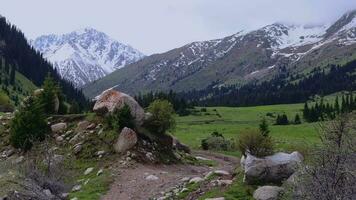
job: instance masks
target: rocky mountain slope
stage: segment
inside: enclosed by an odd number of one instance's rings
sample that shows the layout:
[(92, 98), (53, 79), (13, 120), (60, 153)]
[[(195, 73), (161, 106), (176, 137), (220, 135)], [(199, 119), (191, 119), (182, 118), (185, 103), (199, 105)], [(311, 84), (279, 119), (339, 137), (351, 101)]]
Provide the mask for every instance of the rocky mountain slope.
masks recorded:
[(76, 31), (62, 35), (47, 35), (41, 36), (31, 42), (35, 49), (36, 49), (42, 53), (44, 58), (48, 59), (54, 66), (60, 74), (61, 76), (70, 81), (77, 87), (81, 87), (86, 84), (105, 76), (115, 70), (142, 59), (145, 56), (140, 52), (132, 47), (118, 42), (103, 33), (91, 28), (84, 28), (86, 29)]
[(344, 15), (332, 25), (325, 25), (311, 26), (276, 23), (251, 32), (242, 32), (220, 39), (208, 41), (195, 42), (162, 54), (158, 54), (147, 57), (122, 69), (118, 70), (106, 77), (86, 86), (84, 90), (87, 96), (92, 97), (104, 90), (111, 87), (116, 87), (120, 90), (131, 93), (145, 92), (153, 90), (167, 90), (186, 91), (205, 88), (209, 85), (216, 85), (243, 84), (247, 82), (268, 79), (278, 73), (288, 71), (296, 73), (303, 73), (315, 67), (321, 67), (329, 63), (344, 62), (355, 58), (356, 42), (356, 11), (351, 11)]

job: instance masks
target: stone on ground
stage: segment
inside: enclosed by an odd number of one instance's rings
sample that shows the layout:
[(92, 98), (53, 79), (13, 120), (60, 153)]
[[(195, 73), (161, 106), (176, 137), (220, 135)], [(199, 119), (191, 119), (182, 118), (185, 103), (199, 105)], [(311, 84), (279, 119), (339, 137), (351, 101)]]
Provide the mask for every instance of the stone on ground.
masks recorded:
[(51, 128), (52, 132), (57, 133), (64, 131), (66, 128), (67, 130), (67, 124), (63, 122), (59, 122), (61, 123), (57, 123), (51, 126)]
[(258, 158), (254, 156), (248, 154), (246, 158), (243, 157), (241, 160), (241, 164), (245, 174), (245, 181), (251, 184), (257, 182), (281, 182), (287, 179), (297, 170), (299, 166), (302, 162), (303, 158), (301, 154), (297, 152), (294, 152), (290, 154), (284, 153), (277, 153), (273, 155), (262, 158)]
[(117, 153), (123, 153), (135, 146), (137, 142), (137, 136), (136, 132), (129, 128), (127, 128), (125, 127), (121, 132), (117, 141), (114, 145), (114, 148)]
[(283, 191), (283, 189), (282, 187), (274, 186), (264, 186), (260, 187), (255, 191), (253, 195), (254, 199), (259, 200), (278, 200), (280, 197)]

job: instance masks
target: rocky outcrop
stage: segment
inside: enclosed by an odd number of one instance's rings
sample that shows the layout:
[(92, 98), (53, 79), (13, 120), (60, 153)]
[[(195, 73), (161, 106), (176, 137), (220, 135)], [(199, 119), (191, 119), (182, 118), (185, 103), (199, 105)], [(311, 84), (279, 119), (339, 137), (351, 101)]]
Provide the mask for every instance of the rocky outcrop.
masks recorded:
[(290, 154), (284, 153), (277, 153), (273, 155), (262, 158), (257, 158), (249, 154), (241, 159), (241, 164), (245, 174), (245, 180), (247, 183), (266, 182), (277, 182), (279, 183), (289, 178), (297, 169), (303, 160), (303, 156), (298, 152), (294, 152)]
[(135, 146), (138, 140), (136, 132), (129, 128), (127, 128), (125, 127), (121, 132), (119, 137), (117, 141), (114, 145), (114, 148), (117, 153), (123, 153), (128, 150)]
[(283, 189), (282, 187), (274, 186), (262, 186), (264, 187), (259, 187), (254, 193), (253, 195), (254, 199), (259, 200), (278, 200), (280, 197), (283, 191)]
[(116, 109), (118, 109), (122, 108), (125, 104), (129, 106), (131, 111), (131, 115), (135, 118), (135, 122), (137, 126), (138, 126), (142, 125), (145, 117), (145, 113), (143, 108), (135, 101), (135, 99), (128, 95), (124, 93), (117, 91), (113, 89), (110, 89), (105, 91), (98, 97), (93, 109), (93, 111), (99, 114), (104, 115), (105, 115), (112, 112)]

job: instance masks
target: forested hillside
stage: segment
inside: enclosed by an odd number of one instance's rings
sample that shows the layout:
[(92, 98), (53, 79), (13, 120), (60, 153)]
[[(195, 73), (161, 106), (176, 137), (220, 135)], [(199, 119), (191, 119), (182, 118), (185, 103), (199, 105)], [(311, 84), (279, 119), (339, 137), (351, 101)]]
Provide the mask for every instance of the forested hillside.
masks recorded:
[(355, 82), (356, 76), (355, 72), (356, 68), (356, 60), (355, 60), (342, 66), (333, 65), (329, 65), (328, 68), (320, 69), (318, 68), (312, 71), (309, 76), (290, 76), (287, 74), (282, 74), (269, 81), (266, 81), (262, 83), (252, 83), (239, 87), (235, 85), (226, 87), (214, 87), (214, 84), (206, 89), (197, 91), (193, 91), (180, 94), (181, 96), (197, 105), (212, 106), (244, 106), (295, 103), (303, 102), (314, 95), (326, 95), (343, 90), (350, 91), (356, 90), (356, 84)]
[(23, 33), (16, 27), (8, 22), (5, 17), (0, 17), (0, 57), (2, 58), (5, 72), (8, 72), (9, 76), (4, 78), (4, 83), (13, 85), (14, 81), (14, 77), (17, 71), (23, 75), (35, 85), (38, 86), (42, 85), (45, 78), (48, 74), (56, 80), (59, 84), (69, 101), (77, 101), (82, 107), (86, 105), (87, 101), (81, 91), (74, 88), (72, 84), (62, 79), (57, 72), (47, 61), (43, 59), (42, 55), (34, 50), (28, 43)]

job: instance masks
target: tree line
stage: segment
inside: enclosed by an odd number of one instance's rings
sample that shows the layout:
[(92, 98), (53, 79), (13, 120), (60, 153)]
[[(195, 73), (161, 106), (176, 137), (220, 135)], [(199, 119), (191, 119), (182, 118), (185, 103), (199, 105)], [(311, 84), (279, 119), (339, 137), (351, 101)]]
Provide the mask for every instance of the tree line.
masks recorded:
[(343, 95), (341, 97), (341, 103), (339, 102), (339, 98), (337, 95), (333, 104), (332, 104), (328, 102), (325, 102), (323, 98), (318, 102), (311, 106), (306, 102), (304, 106), (303, 113), (303, 117), (306, 121), (311, 122), (323, 121), (329, 119), (334, 119), (340, 114), (348, 113), (354, 110), (356, 110), (356, 98), (354, 98), (353, 93), (349, 91), (349, 94)]
[(298, 103), (307, 101), (312, 96), (318, 94), (323, 96), (344, 90), (347, 91), (351, 91), (356, 90), (356, 73), (354, 73), (356, 68), (356, 59), (342, 66), (336, 65), (329, 65), (324, 69), (317, 68), (312, 71), (311, 75), (302, 77), (299, 75), (295, 81), (291, 81), (291, 76), (287, 76), (284, 72), (271, 80), (260, 83), (252, 83), (241, 86), (234, 85), (217, 87), (218, 82), (213, 83), (205, 89), (179, 93), (179, 95), (194, 105), (201, 106), (248, 106), (265, 105)]

